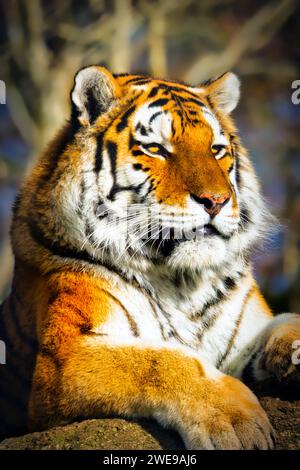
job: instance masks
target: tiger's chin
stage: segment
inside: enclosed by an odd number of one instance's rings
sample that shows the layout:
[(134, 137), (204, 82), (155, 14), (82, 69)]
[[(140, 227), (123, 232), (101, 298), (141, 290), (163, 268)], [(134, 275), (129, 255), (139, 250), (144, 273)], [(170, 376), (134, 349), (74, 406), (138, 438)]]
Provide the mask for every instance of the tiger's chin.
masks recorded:
[(167, 263), (170, 268), (176, 270), (186, 270), (201, 271), (208, 268), (216, 269), (223, 265), (226, 260), (227, 255), (226, 244), (224, 240), (218, 237), (211, 237), (211, 238), (180, 243), (166, 260)]

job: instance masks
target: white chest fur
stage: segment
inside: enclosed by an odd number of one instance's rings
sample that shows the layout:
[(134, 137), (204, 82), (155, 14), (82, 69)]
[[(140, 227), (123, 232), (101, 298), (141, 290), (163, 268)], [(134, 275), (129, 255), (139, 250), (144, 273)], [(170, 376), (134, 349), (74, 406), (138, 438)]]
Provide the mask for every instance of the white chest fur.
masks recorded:
[[(176, 349), (205, 360), (224, 371), (229, 371), (233, 375), (238, 375), (247, 359), (247, 355), (252, 351), (251, 343), (260, 332), (268, 320), (262, 312), (253, 312), (252, 304), (250, 309), (245, 307), (245, 300), (253, 284), (253, 277), (249, 274), (242, 277), (236, 287), (225, 294), (222, 300), (210, 305), (207, 300), (211, 294), (211, 280), (201, 284), (190, 292), (188, 296), (183, 296), (179, 289), (158, 281), (152, 292), (126, 283), (120, 283), (114, 292), (114, 296), (118, 298), (119, 302), (111, 311), (105, 324), (95, 325), (93, 331), (97, 335), (88, 340), (103, 343), (118, 347), (127, 346)], [(209, 306), (203, 310), (205, 304)], [(254, 321), (251, 323), (251, 315)]]

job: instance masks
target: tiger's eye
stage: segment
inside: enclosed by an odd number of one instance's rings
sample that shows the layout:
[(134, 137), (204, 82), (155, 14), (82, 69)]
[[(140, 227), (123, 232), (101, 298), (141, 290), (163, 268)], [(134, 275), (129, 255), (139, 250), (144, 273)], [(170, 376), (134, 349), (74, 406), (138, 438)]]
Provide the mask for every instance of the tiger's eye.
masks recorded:
[(160, 150), (161, 149), (157, 146), (152, 146), (148, 147), (148, 150), (152, 153), (158, 153)]
[(226, 148), (222, 145), (214, 145), (211, 147), (212, 153), (217, 154), (221, 152), (221, 151), (225, 149)]

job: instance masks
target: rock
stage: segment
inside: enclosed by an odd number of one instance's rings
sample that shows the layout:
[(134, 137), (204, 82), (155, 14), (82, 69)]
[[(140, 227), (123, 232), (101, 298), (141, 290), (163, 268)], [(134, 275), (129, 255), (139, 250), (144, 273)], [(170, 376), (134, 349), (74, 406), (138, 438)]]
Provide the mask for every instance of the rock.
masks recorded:
[[(30, 450), (43, 449), (62, 450), (74, 449), (124, 450), (158, 450), (162, 449), (175, 450), (185, 449), (183, 443), (177, 433), (164, 429), (154, 422), (147, 420), (126, 420), (119, 418), (93, 419), (75, 423), (41, 432), (37, 432), (18, 437), (5, 439), (0, 444), (0, 450)], [(255, 387), (262, 405), (267, 412), (271, 422), (277, 434), (276, 449), (300, 449), (300, 396), (297, 389), (287, 392), (270, 382)]]
[(53, 450), (84, 449), (89, 450), (93, 449), (106, 450), (130, 450), (143, 449), (148, 450), (171, 449), (184, 449), (184, 445), (178, 435), (174, 432), (166, 431), (154, 422), (145, 420), (133, 421), (129, 421), (118, 418), (110, 419), (93, 419), (75, 423), (41, 432), (37, 432), (19, 437), (6, 439), (0, 443), (0, 450), (24, 450), (49, 449)]

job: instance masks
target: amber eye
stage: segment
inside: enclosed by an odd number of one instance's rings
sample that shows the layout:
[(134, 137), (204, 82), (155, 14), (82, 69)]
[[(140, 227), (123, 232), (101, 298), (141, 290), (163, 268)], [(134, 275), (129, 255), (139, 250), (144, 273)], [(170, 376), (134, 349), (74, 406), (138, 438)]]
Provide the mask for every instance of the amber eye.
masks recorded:
[(227, 149), (226, 150), (226, 146), (222, 145), (213, 144), (211, 148), (212, 152), (215, 156), (218, 159), (222, 158), (226, 153)]
[(154, 143), (150, 143), (148, 144), (141, 144), (141, 148), (147, 153), (154, 155), (160, 156), (166, 158), (167, 158), (171, 155), (169, 151), (164, 147), (160, 144)]
[(159, 153), (160, 149), (159, 146), (153, 145), (149, 146), (148, 145), (147, 150), (150, 151), (152, 153)]

